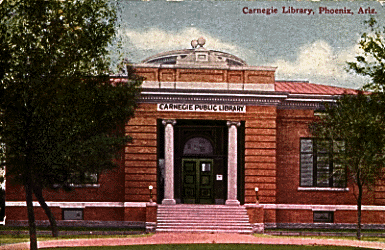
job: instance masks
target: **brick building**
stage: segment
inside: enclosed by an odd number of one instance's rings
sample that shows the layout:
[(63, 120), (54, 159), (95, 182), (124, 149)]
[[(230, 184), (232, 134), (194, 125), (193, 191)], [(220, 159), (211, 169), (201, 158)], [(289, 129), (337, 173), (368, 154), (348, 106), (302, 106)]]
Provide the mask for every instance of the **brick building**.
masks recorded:
[[(133, 137), (133, 142), (127, 145), (119, 168), (99, 175), (95, 183), (75, 186), (72, 192), (45, 192), (45, 197), (61, 225), (70, 224), (140, 226), (160, 224), (160, 211), (175, 208), (195, 209), (202, 208), (212, 211), (229, 208), (247, 209), (251, 224), (268, 227), (353, 227), (356, 222), (356, 201), (354, 197), (355, 188), (352, 184), (329, 176), (333, 169), (331, 146), (327, 149), (314, 147), (315, 140), (309, 135), (308, 126), (322, 108), (324, 103), (334, 102), (338, 96), (344, 93), (355, 93), (352, 90), (303, 82), (275, 80), (276, 67), (248, 66), (242, 59), (230, 54), (204, 48), (204, 39), (192, 42), (192, 49), (179, 50), (157, 54), (135, 65), (137, 73), (145, 78), (139, 105), (135, 117), (126, 124), (126, 132)], [(363, 208), (363, 223), (367, 226), (380, 228), (385, 221), (385, 186), (379, 185), (367, 195)], [(25, 222), (27, 215), (22, 187), (13, 186), (7, 181), (7, 224), (12, 225)], [(37, 220), (46, 223), (47, 218), (36, 201)], [(114, 77), (112, 81), (124, 81), (124, 77)], [(158, 205), (149, 202), (151, 192), (153, 199)], [(173, 213), (184, 214), (179, 210), (169, 210)], [(259, 205), (255, 205), (258, 193)], [(158, 218), (154, 213), (158, 206)]]

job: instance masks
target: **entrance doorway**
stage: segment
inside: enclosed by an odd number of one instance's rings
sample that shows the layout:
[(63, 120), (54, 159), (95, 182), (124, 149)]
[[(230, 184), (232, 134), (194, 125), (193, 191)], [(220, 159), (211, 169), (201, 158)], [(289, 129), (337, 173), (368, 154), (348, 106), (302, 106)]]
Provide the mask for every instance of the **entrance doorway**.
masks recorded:
[[(182, 120), (176, 120), (174, 127), (174, 178), (173, 183), (174, 199), (177, 204), (189, 203), (218, 204), (218, 205), (225, 204), (228, 192), (227, 187), (228, 182), (227, 175), (228, 171), (227, 167), (228, 145), (228, 127), (226, 121), (203, 120)], [(166, 168), (165, 163), (165, 144), (165, 127), (162, 123), (162, 120), (158, 120), (158, 192), (157, 197), (160, 202), (164, 199), (165, 175)], [(239, 196), (242, 200), (244, 191), (243, 187), (244, 183), (243, 164), (244, 133), (242, 125), (238, 130), (238, 190)], [(208, 165), (201, 165), (210, 163), (210, 171), (208, 171)]]
[(183, 159), (182, 164), (183, 190), (182, 197), (183, 203), (188, 204), (212, 204), (214, 199), (213, 180), (213, 159)]
[(226, 123), (222, 121), (178, 120), (175, 129), (175, 181), (174, 185), (175, 189), (175, 199), (177, 203), (192, 204), (224, 204), (226, 198), (227, 170), (227, 131)]

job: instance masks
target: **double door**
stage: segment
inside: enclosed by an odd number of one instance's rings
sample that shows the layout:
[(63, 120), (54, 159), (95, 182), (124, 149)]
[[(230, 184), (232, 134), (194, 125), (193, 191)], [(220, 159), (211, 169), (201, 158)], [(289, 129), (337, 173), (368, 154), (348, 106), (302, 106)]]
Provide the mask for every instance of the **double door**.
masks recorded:
[(188, 204), (212, 204), (214, 199), (213, 180), (213, 159), (182, 159), (182, 181), (183, 179), (182, 195), (183, 203)]

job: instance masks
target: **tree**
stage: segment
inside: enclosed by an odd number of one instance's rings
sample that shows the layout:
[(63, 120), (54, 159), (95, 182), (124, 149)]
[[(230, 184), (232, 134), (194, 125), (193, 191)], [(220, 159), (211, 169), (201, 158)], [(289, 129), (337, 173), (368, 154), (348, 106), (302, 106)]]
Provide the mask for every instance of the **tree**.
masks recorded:
[(339, 143), (334, 143), (334, 152), (333, 159), (336, 171), (332, 174), (343, 179), (345, 174), (348, 181), (352, 181), (358, 188), (358, 194), (354, 194), (357, 201), (357, 238), (361, 240), (361, 209), (364, 192), (364, 188), (371, 189), (376, 183), (380, 179), (384, 178), (385, 154), (385, 100), (383, 96), (375, 94), (369, 95), (360, 92), (356, 95), (346, 95), (337, 101), (337, 105), (327, 107), (325, 113), (317, 120), (311, 124), (311, 131), (313, 136), (319, 138), (324, 138)]
[(5, 216), (5, 177), (4, 179), (5, 170), (0, 167), (0, 220), (3, 221)]
[(375, 19), (372, 18), (365, 22), (368, 26), (369, 30), (363, 33), (359, 42), (359, 47), (362, 54), (357, 56), (353, 62), (348, 62), (348, 70), (352, 72), (360, 75), (369, 77), (370, 81), (364, 87), (364, 89), (371, 90), (377, 92), (384, 92), (385, 88), (385, 27), (380, 27)]
[(0, 143), (6, 145), (5, 160), (8, 181), (20, 182), (25, 188), (30, 232), (31, 249), (37, 249), (36, 230), (32, 201), (34, 194), (49, 218), (54, 236), (58, 236), (55, 218), (46, 204), (43, 195), (43, 189), (58, 188), (69, 189), (73, 183), (89, 181), (94, 174), (115, 167), (118, 163), (122, 148), (130, 139), (124, 132), (124, 125), (134, 113), (142, 79), (129, 70), (126, 79), (112, 81), (108, 74), (110, 64), (107, 46), (114, 42), (117, 26), (117, 14), (115, 4), (108, 0), (47, 1), (25, 0), (4, 0), (0, 6), (0, 51), (2, 56), (0, 60), (3, 71), (0, 76)]

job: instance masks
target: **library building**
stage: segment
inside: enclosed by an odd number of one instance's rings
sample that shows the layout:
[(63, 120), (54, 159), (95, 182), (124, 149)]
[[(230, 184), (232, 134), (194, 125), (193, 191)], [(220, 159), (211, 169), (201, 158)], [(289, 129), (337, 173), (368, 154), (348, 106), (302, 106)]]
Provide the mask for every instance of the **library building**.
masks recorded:
[[(44, 196), (59, 225), (68, 226), (135, 227), (157, 232), (229, 232), (250, 233), (275, 228), (355, 228), (357, 222), (356, 187), (346, 179), (333, 177), (333, 142), (315, 148), (316, 139), (309, 133), (309, 125), (324, 108), (325, 103), (333, 103), (343, 94), (356, 94), (355, 90), (300, 81), (275, 80), (276, 67), (266, 66), (249, 66), (243, 59), (231, 54), (206, 48), (204, 37), (191, 41), (191, 48), (164, 52), (152, 56), (133, 66), (137, 74), (144, 77), (139, 104), (134, 117), (125, 125), (125, 132), (134, 139), (124, 148), (118, 168), (95, 175), (94, 182), (85, 184), (74, 184), (72, 192), (58, 191), (45, 191)], [(362, 214), (363, 228), (381, 229), (385, 227), (385, 183), (380, 183), (365, 195)], [(28, 217), (23, 187), (6, 183), (6, 225), (26, 225)], [(48, 219), (39, 203), (34, 201), (37, 224), (49, 224)], [(110, 81), (125, 81), (124, 76), (113, 76)]]

